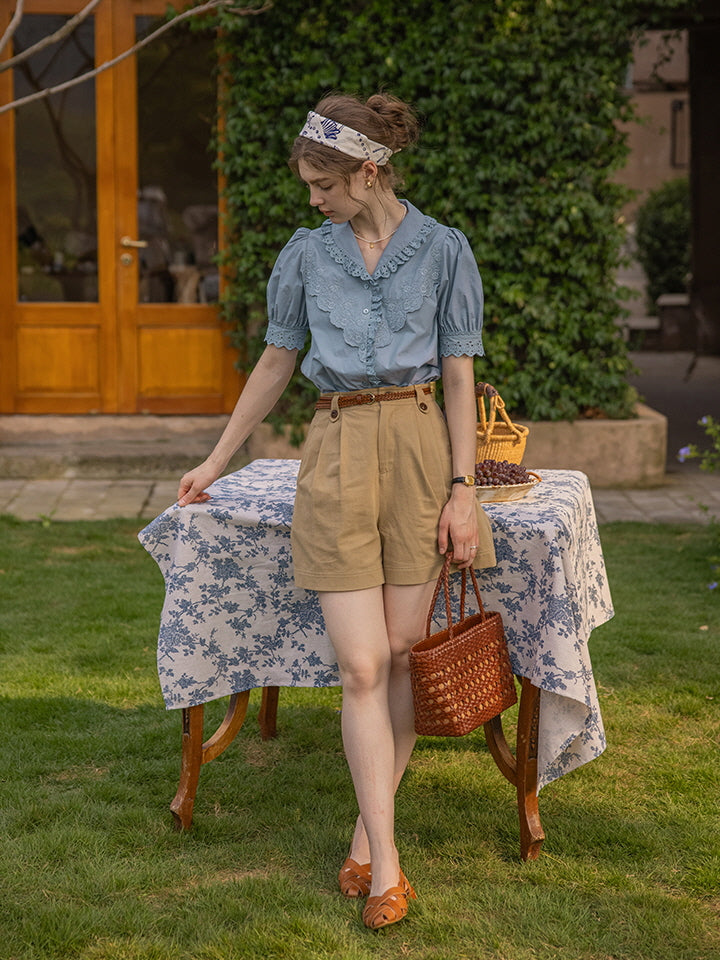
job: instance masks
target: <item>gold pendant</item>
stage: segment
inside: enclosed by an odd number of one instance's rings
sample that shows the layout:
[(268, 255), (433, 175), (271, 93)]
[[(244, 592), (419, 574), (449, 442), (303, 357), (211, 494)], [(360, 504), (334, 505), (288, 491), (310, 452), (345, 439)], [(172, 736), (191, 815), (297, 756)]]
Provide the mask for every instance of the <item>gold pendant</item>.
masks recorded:
[(370, 249), (374, 249), (375, 243), (370, 243), (369, 245)]

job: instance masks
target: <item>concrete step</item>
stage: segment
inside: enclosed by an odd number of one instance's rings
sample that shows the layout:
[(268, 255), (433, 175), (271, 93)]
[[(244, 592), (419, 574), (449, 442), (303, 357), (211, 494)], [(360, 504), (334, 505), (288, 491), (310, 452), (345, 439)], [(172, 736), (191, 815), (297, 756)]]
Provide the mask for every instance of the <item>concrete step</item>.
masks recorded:
[[(227, 416), (44, 416), (15, 415), (0, 417), (0, 478), (173, 479), (195, 466), (209, 454), (227, 421)], [(231, 463), (231, 469), (238, 469), (250, 460), (246, 450), (241, 449)]]

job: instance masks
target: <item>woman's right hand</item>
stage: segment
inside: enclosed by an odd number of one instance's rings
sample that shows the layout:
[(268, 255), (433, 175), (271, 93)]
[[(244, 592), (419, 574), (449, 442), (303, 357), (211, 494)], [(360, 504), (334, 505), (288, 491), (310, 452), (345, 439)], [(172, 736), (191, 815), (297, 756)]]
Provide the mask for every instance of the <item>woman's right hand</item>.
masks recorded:
[(242, 445), (250, 434), (271, 410), (287, 385), (293, 373), (298, 351), (268, 344), (246, 383), (220, 439), (208, 458), (181, 478), (178, 493), (178, 504), (182, 506), (205, 502), (211, 498), (205, 491), (225, 470), (233, 455)]
[(181, 478), (178, 490), (178, 506), (183, 506), (194, 503), (203, 503), (211, 499), (210, 495), (204, 490), (220, 477), (220, 472), (206, 461), (187, 473)]

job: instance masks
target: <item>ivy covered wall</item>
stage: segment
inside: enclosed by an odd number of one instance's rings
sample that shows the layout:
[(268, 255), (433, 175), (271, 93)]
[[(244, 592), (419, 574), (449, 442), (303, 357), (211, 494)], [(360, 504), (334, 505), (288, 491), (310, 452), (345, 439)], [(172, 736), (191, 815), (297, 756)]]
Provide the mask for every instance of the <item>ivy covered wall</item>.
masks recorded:
[[(631, 56), (631, 38), (654, 14), (689, 4), (671, 0), (640, 4), (632, 0), (421, 0), (409, 3), (281, 0), (259, 17), (223, 19), (222, 55), (227, 77), (221, 170), (225, 176), (228, 230), (226, 315), (249, 366), (260, 354), (265, 318), (265, 287), (276, 255), (298, 225), (319, 226), (322, 216), (308, 207), (305, 187), (296, 182), (285, 163), (290, 147), (309, 109), (329, 90), (368, 95), (382, 88), (413, 103), (424, 123), (420, 145), (395, 159), (405, 182), (400, 194), (437, 219), (465, 231), (475, 252), (485, 287), (485, 357), (476, 360), (477, 378), (495, 383), (514, 415), (539, 420), (632, 416), (634, 395), (625, 382), (630, 363), (616, 323), (620, 311), (614, 279), (624, 233), (617, 216), (627, 194), (610, 176), (626, 159), (627, 147), (617, 121), (628, 119), (630, 107), (623, 83)], [(279, 410), (281, 419), (295, 424), (308, 419), (315, 392), (298, 373)]]

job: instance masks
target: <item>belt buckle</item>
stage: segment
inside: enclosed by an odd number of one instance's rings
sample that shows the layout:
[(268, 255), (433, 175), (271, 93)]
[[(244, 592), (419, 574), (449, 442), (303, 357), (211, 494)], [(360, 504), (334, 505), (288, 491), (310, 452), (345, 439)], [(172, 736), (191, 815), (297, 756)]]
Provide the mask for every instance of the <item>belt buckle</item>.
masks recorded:
[(375, 394), (373, 393), (367, 393), (363, 395), (365, 399), (366, 398), (364, 402), (371, 404), (375, 402), (377, 398)]

